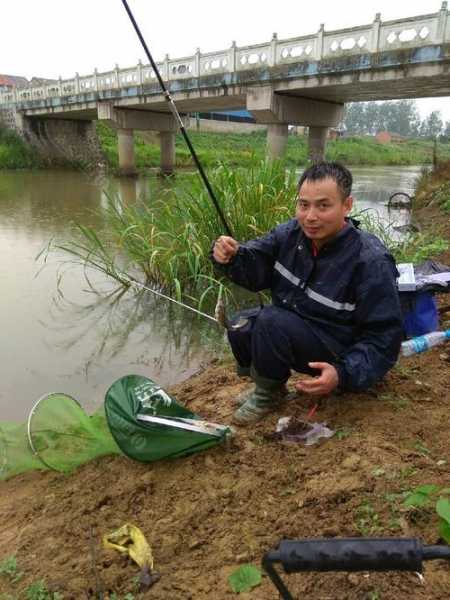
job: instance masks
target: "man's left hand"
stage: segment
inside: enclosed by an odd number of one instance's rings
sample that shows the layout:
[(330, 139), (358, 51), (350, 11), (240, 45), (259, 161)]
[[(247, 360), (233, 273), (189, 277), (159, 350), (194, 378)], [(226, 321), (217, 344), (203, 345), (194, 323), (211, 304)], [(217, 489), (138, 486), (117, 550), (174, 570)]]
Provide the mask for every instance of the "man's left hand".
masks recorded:
[(331, 364), (323, 362), (311, 362), (307, 364), (311, 368), (321, 371), (320, 375), (312, 379), (299, 381), (296, 385), (297, 390), (314, 395), (325, 395), (330, 393), (337, 387), (339, 380), (337, 370)]

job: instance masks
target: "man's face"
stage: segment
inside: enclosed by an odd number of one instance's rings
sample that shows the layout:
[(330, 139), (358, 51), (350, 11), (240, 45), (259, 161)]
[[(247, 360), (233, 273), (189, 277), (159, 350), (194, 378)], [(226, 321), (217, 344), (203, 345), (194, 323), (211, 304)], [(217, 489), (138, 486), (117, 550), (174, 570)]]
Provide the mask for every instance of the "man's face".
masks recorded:
[(313, 241), (319, 248), (332, 239), (343, 227), (345, 223), (345, 218), (351, 211), (353, 200), (351, 196), (343, 198), (342, 193), (333, 179), (328, 178), (318, 181), (305, 181), (299, 190), (296, 211), (296, 217), (306, 236)]

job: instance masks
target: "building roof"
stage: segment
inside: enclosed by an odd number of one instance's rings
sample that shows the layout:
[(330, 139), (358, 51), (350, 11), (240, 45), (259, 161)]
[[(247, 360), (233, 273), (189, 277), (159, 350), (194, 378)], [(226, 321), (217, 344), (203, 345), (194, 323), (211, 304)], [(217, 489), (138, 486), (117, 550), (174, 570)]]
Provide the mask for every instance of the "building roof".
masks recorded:
[(3, 74), (0, 74), (0, 86), (16, 87), (19, 88), (27, 87), (29, 84), (28, 80), (24, 77), (7, 75)]

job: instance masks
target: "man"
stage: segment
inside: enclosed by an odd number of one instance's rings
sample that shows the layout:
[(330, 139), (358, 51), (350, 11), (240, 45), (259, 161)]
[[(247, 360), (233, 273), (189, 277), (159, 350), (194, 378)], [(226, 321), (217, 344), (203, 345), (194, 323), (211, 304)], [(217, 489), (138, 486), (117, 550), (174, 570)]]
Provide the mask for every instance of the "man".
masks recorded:
[(256, 385), (233, 416), (234, 423), (243, 424), (255, 422), (277, 408), (286, 393), (286, 383), (292, 369), (315, 377), (296, 384), (299, 391), (314, 395), (326, 395), (336, 389), (359, 391), (367, 388), (383, 377), (396, 362), (402, 338), (402, 318), (397, 291), (395, 262), (382, 242), (372, 234), (359, 230), (348, 216), (354, 203), (351, 196), (352, 174), (339, 163), (322, 162), (309, 167), (299, 179), (296, 218), (280, 225), (261, 238), (242, 244), (228, 236), (221, 236), (214, 244), (212, 258), (217, 268), (234, 282), (252, 291), (271, 289), (273, 303), (249, 318), (248, 325), (227, 332), (241, 374), (250, 374)]

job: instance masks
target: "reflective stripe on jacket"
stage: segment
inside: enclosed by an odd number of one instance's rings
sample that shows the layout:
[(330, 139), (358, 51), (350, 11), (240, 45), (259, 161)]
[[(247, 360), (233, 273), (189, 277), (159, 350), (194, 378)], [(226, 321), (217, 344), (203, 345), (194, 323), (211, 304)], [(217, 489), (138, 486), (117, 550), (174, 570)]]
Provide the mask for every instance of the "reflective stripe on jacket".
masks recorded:
[(322, 247), (317, 256), (313, 256), (311, 241), (305, 236), (295, 218), (276, 227), (265, 236), (240, 245), (237, 254), (229, 264), (221, 265), (212, 259), (217, 268), (235, 283), (251, 291), (271, 290), (273, 303), (296, 313), (308, 321), (320, 338), (336, 356), (335, 366), (339, 375), (339, 388), (346, 390), (363, 390), (382, 378), (397, 360), (403, 335), (402, 318), (396, 283), (397, 273), (394, 260), (378, 237), (356, 228), (350, 220), (333, 240)]

